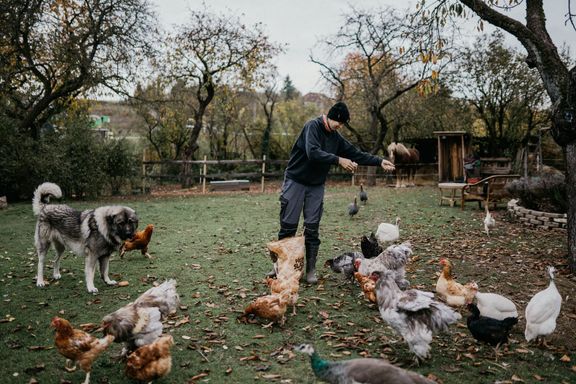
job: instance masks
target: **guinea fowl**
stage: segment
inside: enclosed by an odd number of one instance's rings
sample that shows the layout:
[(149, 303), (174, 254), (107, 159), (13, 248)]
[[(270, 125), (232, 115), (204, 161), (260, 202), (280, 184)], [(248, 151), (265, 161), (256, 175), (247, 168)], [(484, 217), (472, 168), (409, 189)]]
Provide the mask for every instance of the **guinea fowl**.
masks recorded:
[(368, 197), (366, 191), (364, 191), (363, 186), (364, 185), (360, 184), (360, 189), (359, 196), (361, 203), (365, 205), (367, 203)]
[(461, 319), (461, 315), (446, 305), (433, 299), (434, 293), (412, 289), (405, 291), (400, 290), (395, 281), (395, 274), (391, 271), (375, 272), (379, 277), (376, 286), (377, 301), (381, 317), (393, 328), (396, 333), (400, 334), (408, 345), (411, 352), (415, 354), (417, 359), (426, 359), (429, 355), (430, 345), (433, 335), (447, 330), (449, 325)]
[(364, 257), (362, 253), (358, 252), (346, 252), (342, 254), (326, 261), (324, 265), (326, 267), (328, 267), (337, 273), (343, 273), (345, 278), (345, 279), (352, 280), (354, 276), (355, 268), (354, 263), (356, 259), (363, 259)]
[(397, 240), (400, 236), (399, 231), (399, 224), (401, 220), (397, 217), (394, 224), (388, 223), (381, 223), (378, 227), (375, 235), (377, 239), (380, 244), (384, 244), (388, 242), (392, 242)]
[(360, 241), (360, 245), (362, 253), (365, 258), (373, 258), (377, 256), (382, 253), (383, 249), (378, 242), (378, 241), (373, 232), (371, 232), (369, 237), (363, 235)]
[(474, 297), (476, 298), (477, 306), (481, 315), (498, 320), (503, 320), (510, 317), (518, 317), (518, 314), (516, 306), (511, 300), (499, 294), (478, 292), (478, 286), (474, 281), (470, 287), (470, 291), (471, 295), (468, 300), (468, 304), (472, 302)]
[[(547, 270), (550, 279), (549, 286), (545, 289), (539, 292), (532, 297), (527, 306), (525, 312), (526, 325), (525, 332), (525, 337), (528, 342), (540, 336), (545, 336), (553, 333), (556, 327), (556, 320), (560, 312), (562, 299), (558, 291), (554, 282), (554, 277), (555, 267), (549, 266)], [(546, 346), (545, 339), (541, 342)]]
[(322, 359), (311, 344), (302, 344), (294, 348), (294, 351), (309, 355), (312, 369), (316, 377), (321, 381), (334, 384), (352, 384), (356, 383), (371, 384), (384, 384), (388, 383), (401, 384), (433, 384), (434, 382), (414, 372), (409, 371), (393, 365), (386, 360), (373, 358), (360, 358), (338, 361), (330, 361)]
[(352, 218), (359, 212), (359, 208), (357, 204), (357, 198), (355, 197), (353, 202), (349, 204), (348, 209), (348, 213), (351, 219)]
[(467, 319), (467, 326), (474, 338), (479, 341), (485, 342), (493, 346), (497, 346), (508, 341), (509, 334), (512, 328), (518, 321), (518, 317), (509, 317), (502, 320), (499, 320), (481, 315), (480, 311), (476, 305), (470, 302), (467, 307), (471, 314)]

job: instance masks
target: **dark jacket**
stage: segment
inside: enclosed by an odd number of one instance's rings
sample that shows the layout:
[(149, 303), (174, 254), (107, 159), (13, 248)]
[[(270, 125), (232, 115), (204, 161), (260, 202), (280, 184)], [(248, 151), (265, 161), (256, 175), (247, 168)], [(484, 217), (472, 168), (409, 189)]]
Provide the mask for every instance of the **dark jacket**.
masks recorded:
[(347, 158), (361, 165), (379, 166), (382, 162), (382, 158), (360, 151), (344, 138), (336, 131), (328, 132), (324, 125), (322, 115), (307, 122), (304, 127), (291, 150), (290, 157), (285, 174), (286, 177), (304, 185), (320, 185), (324, 184), (331, 165), (337, 165), (339, 157)]

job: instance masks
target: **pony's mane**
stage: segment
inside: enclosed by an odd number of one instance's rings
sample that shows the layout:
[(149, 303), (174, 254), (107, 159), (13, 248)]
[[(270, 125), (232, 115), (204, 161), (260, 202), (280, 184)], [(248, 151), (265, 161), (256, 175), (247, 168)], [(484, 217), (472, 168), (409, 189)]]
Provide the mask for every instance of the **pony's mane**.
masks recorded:
[(399, 143), (392, 142), (387, 148), (389, 154), (393, 152), (394, 152), (399, 155), (406, 156), (410, 156), (410, 151), (403, 144)]

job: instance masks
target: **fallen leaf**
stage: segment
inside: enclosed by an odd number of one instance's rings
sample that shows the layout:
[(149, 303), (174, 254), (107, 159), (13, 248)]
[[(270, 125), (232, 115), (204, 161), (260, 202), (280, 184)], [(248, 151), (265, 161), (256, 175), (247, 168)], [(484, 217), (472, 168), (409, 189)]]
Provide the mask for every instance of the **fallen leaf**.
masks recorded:
[(560, 359), (560, 361), (565, 362), (570, 362), (571, 360), (569, 356), (565, 354), (566, 355), (563, 355)]
[(517, 382), (524, 382), (524, 380), (523, 380), (519, 377), (517, 375), (513, 375), (511, 379), (512, 381)]
[(118, 287), (122, 287), (129, 286), (129, 282), (127, 281), (120, 281), (117, 285)]
[(261, 376), (265, 379), (276, 379), (281, 378), (281, 375), (275, 374), (265, 374)]

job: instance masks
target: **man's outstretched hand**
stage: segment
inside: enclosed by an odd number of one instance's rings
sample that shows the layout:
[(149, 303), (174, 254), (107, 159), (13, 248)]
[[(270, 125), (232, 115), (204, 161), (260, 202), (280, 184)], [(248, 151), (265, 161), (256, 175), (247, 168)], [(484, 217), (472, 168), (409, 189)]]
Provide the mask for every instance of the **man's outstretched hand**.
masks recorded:
[(350, 160), (345, 158), (339, 157), (338, 164), (341, 167), (345, 170), (349, 171), (350, 172), (354, 172), (356, 169), (358, 165), (356, 162)]
[(394, 164), (387, 160), (383, 159), (381, 165), (381, 166), (385, 173), (386, 172), (391, 172), (395, 170), (395, 168)]

